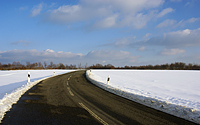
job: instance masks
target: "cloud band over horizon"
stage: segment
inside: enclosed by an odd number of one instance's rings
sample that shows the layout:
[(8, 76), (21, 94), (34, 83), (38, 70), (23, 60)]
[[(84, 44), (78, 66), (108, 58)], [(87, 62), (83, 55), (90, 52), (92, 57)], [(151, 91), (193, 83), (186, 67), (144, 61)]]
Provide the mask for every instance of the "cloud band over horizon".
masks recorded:
[[(1, 63), (7, 63), (7, 62), (11, 63), (15, 61), (18, 61), (24, 64), (27, 62), (32, 62), (30, 63), (37, 62), (46, 62), (51, 63), (49, 62), (68, 64), (88, 64), (90, 65), (99, 63), (100, 64), (110, 64), (118, 66), (121, 64), (130, 64), (138, 59), (130, 53), (125, 51), (104, 50), (100, 50), (92, 51), (85, 55), (80, 53), (63, 52), (61, 51), (56, 52), (53, 50), (48, 49), (43, 51), (38, 51), (34, 49), (32, 50), (12, 50), (1, 52), (0, 50), (0, 60), (2, 60)], [(114, 61), (115, 63), (112, 62)]]

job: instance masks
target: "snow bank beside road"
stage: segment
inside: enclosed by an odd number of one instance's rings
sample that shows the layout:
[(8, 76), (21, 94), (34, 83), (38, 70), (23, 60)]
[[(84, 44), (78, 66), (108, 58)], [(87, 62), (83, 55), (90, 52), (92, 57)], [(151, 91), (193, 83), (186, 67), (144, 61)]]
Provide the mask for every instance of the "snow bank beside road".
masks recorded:
[(0, 100), (0, 122), (1, 124), (1, 120), (3, 119), (5, 113), (9, 110), (10, 110), (13, 104), (17, 103), (17, 102), (21, 96), (22, 95), (28, 90), (35, 85), (41, 81), (45, 79), (46, 78), (39, 80), (38, 80), (34, 82), (31, 82), (21, 86), (22, 87), (18, 88), (11, 93), (10, 94), (6, 94), (3, 98), (3, 99)]
[[(14, 71), (0, 71), (0, 123), (3, 118), (5, 113), (11, 108), (13, 104), (17, 103), (17, 102), (21, 96), (22, 95), (28, 90), (41, 81), (53, 76), (57, 76), (56, 75), (65, 73), (70, 72), (75, 70), (16, 70)], [(27, 83), (28, 73), (29, 71), (31, 75), (31, 82), (29, 83)], [(55, 75), (54, 74), (55, 71)]]
[(28, 79), (28, 72), (30, 72), (30, 78), (31, 82), (37, 81), (37, 80), (54, 75), (54, 71), (55, 73), (55, 75), (62, 74), (60, 73), (65, 73), (73, 70), (13, 70), (11, 71), (0, 71), (0, 101), (3, 98), (6, 93), (9, 94), (14, 90), (26, 84)]
[[(91, 73), (89, 69), (86, 73), (86, 77), (94, 84), (108, 91), (123, 97), (153, 108), (185, 119), (195, 122), (200, 124), (200, 89), (199, 85), (200, 77), (200, 71), (174, 71), (166, 70), (168, 71), (158, 70), (92, 70)], [(107, 81), (108, 75), (110, 75), (111, 79), (108, 86)]]

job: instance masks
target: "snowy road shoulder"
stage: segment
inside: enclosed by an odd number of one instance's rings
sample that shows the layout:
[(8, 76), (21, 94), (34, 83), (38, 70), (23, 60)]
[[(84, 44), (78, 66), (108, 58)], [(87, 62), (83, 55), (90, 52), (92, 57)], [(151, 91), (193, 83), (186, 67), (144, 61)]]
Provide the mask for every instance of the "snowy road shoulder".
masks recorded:
[(10, 110), (13, 104), (17, 103), (17, 102), (21, 96), (22, 95), (28, 90), (41, 81), (47, 78), (43, 78), (43, 79), (38, 80), (34, 82), (27, 83), (26, 85), (23, 85), (19, 88), (18, 88), (11, 93), (10, 94), (6, 94), (0, 101), (0, 122), (1, 124), (1, 120), (3, 119), (5, 113), (9, 110)]
[[(0, 86), (0, 89), (4, 89), (7, 91), (1, 91), (1, 93), (0, 94), (4, 96), (0, 98), (0, 124), (6, 112), (10, 110), (13, 104), (17, 103), (17, 102), (21, 96), (22, 95), (28, 90), (38, 83), (44, 80), (54, 76), (69, 72), (74, 71), (75, 70), (56, 70), (56, 75), (52, 75), (55, 70), (32, 70), (26, 71), (28, 70), (25, 70), (21, 71), (1, 71), (0, 74), (1, 78), (1, 83), (0, 85), (4, 85), (2, 86)], [(27, 79), (27, 75), (25, 78), (23, 74), (28, 74), (26, 73), (30, 71), (32, 74), (32, 78), (30, 83), (27, 82), (27, 80), (25, 81), (21, 81)], [(16, 78), (12, 79), (11, 77), (12, 75), (16, 75), (14, 77)], [(5, 92), (9, 92), (10, 93), (5, 93)], [(10, 72), (12, 73), (7, 73)], [(13, 73), (14, 72), (16, 73)], [(10, 77), (7, 77), (8, 76)]]
[[(87, 79), (91, 81), (94, 84), (105, 90), (115, 94), (131, 100), (147, 106), (167, 113), (179, 117), (183, 118), (196, 123), (200, 124), (200, 102), (196, 100), (200, 97), (199, 95), (199, 91), (193, 91), (192, 95), (191, 92), (187, 93), (184, 94), (186, 95), (179, 95), (185, 92), (183, 90), (188, 88), (186, 84), (184, 87), (184, 83), (181, 87), (185, 89), (178, 88), (181, 90), (177, 90), (176, 94), (172, 92), (168, 95), (169, 90), (174, 90), (178, 89), (176, 88), (173, 89), (169, 87), (175, 87), (176, 85), (173, 86), (173, 81), (174, 79), (177, 83), (177, 78), (176, 80), (172, 77), (173, 78), (166, 80), (163, 75), (162, 77), (163, 72), (161, 71), (141, 71), (143, 72), (137, 71), (133, 72), (129, 70), (128, 73), (126, 70), (122, 71), (116, 70), (110, 71), (112, 70), (100, 70), (102, 71), (96, 70), (92, 70), (92, 72), (90, 72), (90, 70), (86, 71), (86, 75)], [(152, 81), (152, 77), (155, 77), (153, 76), (160, 77), (158, 80), (153, 80), (153, 82), (158, 81), (162, 82), (162, 85), (165, 88), (165, 92), (164, 89), (159, 88), (160, 85), (156, 84), (146, 85), (146, 87), (145, 86), (145, 81), (138, 81), (141, 80)], [(176, 78), (181, 77), (182, 73), (181, 72), (165, 71), (164, 70), (164, 75), (176, 75)], [(111, 82), (107, 85), (106, 81), (101, 78), (107, 79), (108, 75), (108, 73), (111, 77)], [(198, 83), (198, 79), (194, 80), (195, 79), (188, 79), (197, 84)], [(139, 87), (142, 87), (148, 88), (145, 90), (143, 90)], [(141, 73), (142, 77), (136, 76)], [(196, 75), (199, 75), (199, 72), (195, 72)], [(134, 89), (132, 85), (134, 82), (135, 88)], [(139, 83), (141, 84), (135, 84), (135, 81)], [(148, 76), (144, 78), (145, 75), (151, 75), (149, 76)], [(162, 80), (166, 81), (166, 83), (163, 83)], [(157, 91), (154, 93), (150, 90)], [(130, 76), (123, 74), (131, 74)], [(167, 82), (171, 82), (171, 84), (167, 84)], [(181, 98), (185, 96), (186, 98), (187, 99)], [(135, 77), (132, 77), (134, 73)], [(177, 94), (178, 91), (179, 92), (180, 91), (181, 92)], [(179, 98), (178, 96), (183, 96)], [(186, 80), (187, 83), (187, 79), (182, 79)], [(180, 78), (178, 80), (181, 81)], [(121, 75), (118, 74), (121, 73)], [(186, 73), (188, 76), (187, 72)]]

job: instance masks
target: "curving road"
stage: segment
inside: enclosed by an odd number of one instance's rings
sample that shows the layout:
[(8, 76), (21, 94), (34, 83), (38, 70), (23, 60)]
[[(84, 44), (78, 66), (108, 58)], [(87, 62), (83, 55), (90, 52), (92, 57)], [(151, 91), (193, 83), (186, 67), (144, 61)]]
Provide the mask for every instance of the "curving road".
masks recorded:
[(105, 91), (95, 86), (85, 79), (85, 71), (76, 71), (50, 78), (39, 83), (24, 94), (16, 104), (14, 104), (11, 110), (7, 112), (3, 120), (2, 119), (2, 124), (20, 124), (18, 125), (27, 124), (56, 124), (67, 124), (71, 125), (84, 124), (105, 124), (103, 125), (112, 124), (110, 125), (117, 124), (121, 125), (124, 124), (138, 125), (141, 124), (153, 124), (151, 125), (163, 124), (174, 125), (172, 124), (187, 125), (196, 124), (180, 118), (158, 111), (123, 98)]

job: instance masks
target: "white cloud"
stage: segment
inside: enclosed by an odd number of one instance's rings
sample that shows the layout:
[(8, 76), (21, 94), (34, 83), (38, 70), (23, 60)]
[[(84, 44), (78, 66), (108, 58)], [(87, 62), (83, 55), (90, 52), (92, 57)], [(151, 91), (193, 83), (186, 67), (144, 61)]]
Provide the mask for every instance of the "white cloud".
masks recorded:
[(165, 20), (157, 25), (155, 28), (159, 28), (170, 27), (177, 27), (181, 26), (182, 27), (189, 23), (193, 23), (200, 20), (200, 18), (189, 18), (191, 19), (183, 20), (182, 20), (178, 22), (176, 20), (170, 19)]
[(88, 8), (82, 5), (78, 5), (80, 4), (76, 5), (65, 5), (61, 6), (57, 9), (51, 10), (49, 10), (47, 15), (44, 18), (44, 20), (56, 23), (66, 24), (78, 22), (94, 19), (98, 17), (106, 16), (108, 13), (103, 11), (107, 11), (107, 10), (99, 8), (92, 8), (88, 7)]
[(119, 38), (114, 40), (115, 42), (107, 44), (100, 45), (104, 47), (107, 46), (105, 47), (109, 46), (113, 46), (119, 48), (125, 47), (130, 45), (130, 43), (134, 42), (136, 37), (134, 36), (130, 37), (124, 38)]
[(200, 18), (191, 18), (187, 20), (182, 20), (175, 25), (178, 26), (182, 26), (182, 27), (189, 23), (193, 23), (200, 20)]
[(163, 36), (159, 37), (154, 37), (150, 38), (146, 43), (145, 41), (145, 44), (152, 45), (164, 46), (169, 48), (173, 48), (177, 47), (175, 48), (183, 47), (196, 46), (200, 46), (200, 28), (192, 30), (188, 29), (176, 31), (174, 32), (164, 33)]
[[(140, 41), (133, 39), (127, 38), (116, 40), (116, 42), (110, 44), (102, 45), (105, 46), (120, 47), (137, 48), (138, 51), (143, 51), (147, 49), (148, 48), (152, 48), (153, 46), (153, 50), (157, 50), (161, 48), (160, 47), (168, 49), (172, 49), (177, 48), (181, 49), (189, 47), (200, 47), (200, 28), (192, 30), (189, 29), (181, 30), (167, 33), (163, 33), (163, 35), (149, 38), (145, 39), (145, 37), (142, 38), (144, 39)], [(147, 36), (152, 35), (147, 33), (145, 36)]]
[(193, 23), (200, 20), (200, 18), (189, 18), (191, 19), (183, 20), (182, 20), (177, 23), (177, 21), (173, 19), (167, 19), (157, 25), (155, 28), (159, 28), (170, 27), (174, 26), (172, 27), (177, 27), (182, 26), (182, 27), (189, 23)]
[(147, 38), (152, 35), (152, 33), (148, 33), (146, 34), (142, 37)]
[(21, 40), (20, 40), (16, 42), (12, 42), (13, 45), (18, 45), (23, 44), (21, 45), (27, 46), (31, 44), (32, 42), (25, 41)]
[(172, 19), (168, 19), (160, 23), (156, 26), (156, 28), (160, 28), (172, 26), (178, 21)]
[(183, 0), (169, 0), (172, 2), (181, 2)]
[(109, 63), (117, 66), (121, 66), (126, 64), (129, 65), (136, 61), (137, 61), (137, 57), (132, 55), (132, 53), (126, 51), (108, 50), (98, 50), (92, 51), (85, 55), (81, 53), (77, 53), (65, 52), (62, 51), (56, 52), (53, 50), (49, 49), (42, 51), (38, 51), (34, 49), (32, 50), (12, 50), (0, 52), (0, 57), (1, 63), (11, 63), (15, 61), (18, 61), (22, 63), (31, 62), (42, 62), (46, 61), (47, 63), (51, 62), (51, 61), (55, 63), (72, 64), (78, 64), (83, 63), (81, 64), (86, 64), (90, 65), (98, 63)]
[(19, 10), (27, 10), (29, 8), (26, 6), (24, 7), (20, 7)]
[(67, 62), (68, 59), (75, 58), (79, 58), (84, 55), (77, 53), (65, 52), (59, 53), (61, 52), (54, 52), (54, 51), (49, 49), (42, 51), (38, 51), (34, 49), (32, 50), (13, 50), (5, 51), (1, 53), (0, 54), (1, 55), (0, 60), (2, 60), (2, 62), (8, 62), (19, 61), (23, 63), (27, 62), (44, 62), (44, 61), (48, 62), (52, 61), (56, 63), (60, 63), (61, 62), (59, 61), (64, 62), (62, 61)]
[(86, 58), (89, 58), (91, 60), (96, 60), (101, 61), (99, 62), (106, 61), (108, 63), (116, 65), (120, 64), (123, 65), (131, 62), (135, 62), (137, 59), (137, 57), (132, 55), (132, 53), (125, 51), (109, 50), (99, 50), (97, 51), (93, 51), (89, 52), (86, 56)]
[(140, 51), (144, 51), (145, 49), (145, 47), (143, 46), (137, 49)]
[(200, 18), (192, 18), (187, 20), (186, 21), (186, 22), (191, 23), (193, 23), (199, 20)]
[(146, 26), (147, 22), (156, 17), (161, 17), (168, 13), (172, 12), (174, 10), (171, 8), (164, 9), (162, 12), (155, 11), (155, 7), (156, 8), (164, 4), (164, 0), (122, 0), (124, 1), (118, 0), (82, 0), (76, 5), (65, 5), (61, 6), (57, 9), (51, 10), (48, 11), (43, 18), (45, 21), (62, 24), (66, 24), (69, 25), (69, 23), (83, 22), (86, 23), (90, 22), (91, 29), (92, 28), (101, 28), (122, 27), (126, 27), (126, 26), (135, 28), (136, 29), (140, 29)]
[(95, 27), (104, 28), (116, 27), (116, 22), (118, 15), (119, 14), (114, 14), (116, 15), (113, 15), (102, 20), (101, 20), (95, 24)]
[(163, 10), (156, 16), (159, 17), (163, 17), (165, 15), (174, 11), (175, 10), (171, 8), (167, 8)]
[(115, 46), (120, 47), (127, 46), (125, 45), (129, 44), (128, 39), (124, 38), (125, 39), (121, 39), (114, 43)]
[[(50, 49), (46, 49), (45, 52), (55, 52), (55, 51)], [(58, 53), (63, 53), (59, 51)]]
[(81, 7), (79, 5), (75, 5), (71, 6), (69, 5), (65, 5), (67, 6), (62, 6), (57, 9), (53, 10), (52, 13), (62, 13), (65, 14), (63, 13), (70, 14), (75, 14), (80, 11)]
[(185, 52), (185, 50), (181, 49), (165, 49), (160, 53), (163, 55), (167, 55), (168, 56), (180, 54)]
[(31, 13), (32, 18), (33, 17), (39, 15), (42, 10), (43, 4), (44, 3), (42, 3), (38, 5), (33, 7)]
[(82, 1), (81, 4), (82, 5), (95, 9), (96, 8), (101, 8), (105, 9), (109, 11), (117, 11), (117, 10), (123, 13), (134, 13), (134, 14), (145, 9), (146, 10), (150, 9), (155, 8), (163, 4), (164, 2), (164, 0), (138, 0), (140, 1), (136, 0), (122, 0), (124, 1), (120, 0), (80, 0)]
[(144, 15), (143, 13), (140, 13), (136, 15), (130, 23), (130, 25), (134, 27), (136, 29), (140, 29), (146, 26), (147, 23), (150, 19), (151, 21), (152, 16), (151, 13), (149, 14)]

